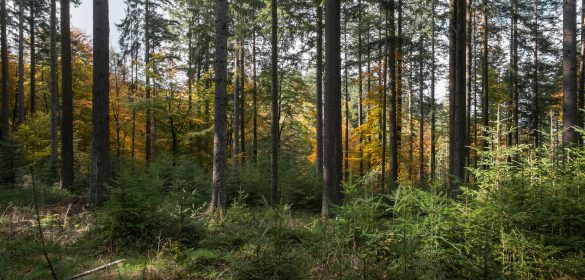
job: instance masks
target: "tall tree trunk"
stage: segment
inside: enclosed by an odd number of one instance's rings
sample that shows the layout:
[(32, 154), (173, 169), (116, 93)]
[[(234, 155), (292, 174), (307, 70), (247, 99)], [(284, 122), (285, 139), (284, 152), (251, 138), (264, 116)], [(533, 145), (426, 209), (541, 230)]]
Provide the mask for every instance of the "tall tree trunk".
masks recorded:
[(253, 35), (253, 44), (252, 49), (253, 55), (252, 53), (253, 67), (253, 95), (253, 132), (252, 155), (252, 159), (255, 164), (257, 161), (257, 151), (258, 147), (257, 140), (257, 80), (256, 57), (256, 30), (254, 26)]
[(578, 125), (577, 95), (576, 88), (576, 69), (577, 65), (576, 54), (576, 0), (565, 0), (563, 3), (563, 89), (564, 93), (563, 104), (563, 145), (568, 146), (578, 144), (579, 136), (574, 127)]
[(30, 86), (30, 110), (31, 116), (35, 114), (36, 106), (36, 62), (36, 58), (35, 35), (35, 8), (34, 1), (29, 1), (30, 16), (29, 20), (30, 30)]
[(424, 117), (425, 119), (424, 110), (424, 90), (423, 67), (423, 39), (421, 36), (420, 40), (419, 53), (419, 109), (420, 113), (419, 126), (419, 177), (420, 185), (421, 189), (424, 189), (425, 185), (424, 155)]
[[(387, 102), (388, 84), (387, 80), (388, 76), (388, 67), (389, 45), (389, 38), (388, 34), (389, 24), (389, 14), (388, 9), (385, 9), (384, 22), (384, 32), (385, 32), (383, 48), (384, 48), (383, 55), (383, 63), (381, 62), (383, 65), (383, 71), (378, 73), (379, 78), (382, 85), (382, 97), (381, 120), (382, 149), (381, 154), (381, 184), (380, 189), (383, 194), (386, 189), (386, 159), (387, 137)], [(382, 44), (379, 49), (382, 50)], [(380, 51), (380, 55), (382, 52)], [(380, 65), (380, 69), (382, 65)]]
[(449, 173), (452, 177), (450, 180), (450, 197), (457, 197), (459, 193), (460, 185), (465, 179), (466, 132), (465, 126), (466, 124), (466, 87), (465, 89), (466, 62), (466, 0), (451, 0), (450, 9), (449, 48), (450, 60), (449, 58), (450, 76), (450, 124)]
[[(578, 92), (578, 112), (579, 110), (578, 124), (581, 128), (585, 128), (585, 112), (584, 114), (585, 106), (585, 0), (582, 0), (581, 5), (581, 50), (580, 65), (579, 76), (578, 85), (579, 83)], [(533, 4), (536, 5), (536, 3)], [(537, 20), (537, 18), (534, 19)]]
[(233, 119), (232, 128), (233, 132), (232, 139), (232, 167), (234, 170), (237, 166), (240, 153), (239, 137), (240, 117), (240, 108), (239, 104), (240, 84), (239, 79), (240, 73), (240, 69), (239, 65), (240, 57), (239, 53), (241, 50), (241, 46), (238, 42), (234, 55), (234, 81), (233, 104)]
[[(357, 46), (358, 71), (358, 127), (361, 127), (363, 124), (363, 84), (362, 61), (362, 1), (358, 0), (358, 48)], [(358, 146), (359, 154), (358, 152), (359, 162), (359, 172), (360, 176), (364, 174), (364, 170), (363, 153), (362, 145), (363, 139), (361, 132), (358, 139)]]
[(271, 113), (272, 117), (271, 134), (271, 205), (274, 210), (278, 202), (278, 162), (279, 140), (279, 126), (278, 85), (278, 25), (277, 0), (271, 0), (271, 78)]
[(90, 200), (93, 206), (102, 204), (105, 199), (105, 185), (108, 179), (110, 170), (109, 165), (109, 77), (109, 17), (108, 0), (93, 0), (93, 88), (92, 111), (92, 122), (93, 126), (92, 135), (92, 157), (90, 167), (90, 189), (91, 193)]
[(341, 189), (342, 169), (341, 109), (341, 69), (340, 52), (341, 48), (340, 43), (340, 25), (341, 12), (340, 1), (336, 0), (325, 0), (325, 82), (324, 105), (324, 183), (322, 207), (322, 216), (329, 216), (331, 205), (340, 205), (342, 201)]
[(348, 30), (347, 29), (347, 15), (345, 15), (344, 20), (344, 80), (345, 100), (344, 104), (345, 108), (345, 132), (344, 147), (345, 145), (344, 154), (344, 168), (343, 173), (345, 179), (349, 178), (349, 135), (350, 131), (349, 128), (350, 124), (349, 107), (349, 90), (348, 57), (347, 55), (349, 47), (348, 48), (347, 34)]
[(391, 189), (395, 189), (397, 186), (399, 168), (398, 161), (398, 142), (399, 134), (397, 126), (397, 122), (398, 114), (397, 109), (398, 105), (397, 89), (396, 56), (397, 53), (396, 42), (397, 44), (394, 11), (395, 13), (394, 4), (394, 0), (389, 1), (389, 6), (390, 44), (389, 57), (390, 91), (390, 96), (388, 112), (390, 120), (389, 128), (390, 132), (389, 147), (389, 152), (390, 160), (389, 158), (390, 170), (389, 183)]
[[(397, 36), (395, 40), (396, 48), (396, 57), (396, 76), (395, 81), (396, 101), (396, 149), (398, 154), (400, 150), (401, 152), (402, 138), (403, 100), (403, 68), (404, 62), (403, 39), (403, 0), (398, 0), (398, 5)], [(397, 181), (398, 171), (399, 173), (398, 158), (397, 160), (396, 174), (395, 177)], [(393, 37), (395, 33), (393, 31), (392, 35)]]
[(228, 18), (228, 0), (215, 0), (215, 53), (216, 57), (215, 64), (215, 90), (214, 117), (215, 123), (214, 128), (214, 138), (212, 188), (212, 195), (209, 210), (212, 213), (217, 211), (224, 212), (227, 206), (227, 197), (225, 189), (225, 184), (227, 175), (226, 150), (226, 141), (227, 135), (226, 126), (227, 122), (226, 111), (227, 96), (226, 92), (227, 76), (227, 56)]
[(316, 118), (316, 161), (317, 175), (320, 180), (323, 176), (323, 9), (321, 0), (316, 0), (317, 5), (316, 42)]
[[(189, 7), (189, 11), (188, 34), (187, 33), (188, 39), (188, 94), (188, 112), (191, 112), (193, 105), (192, 91), (193, 77), (193, 21), (194, 16), (191, 7)], [(187, 2), (190, 4), (193, 2)]]
[[(473, 53), (473, 24), (473, 0), (467, 0), (467, 22), (466, 31), (467, 35), (466, 42), (466, 104), (466, 125), (465, 125), (467, 141), (466, 145), (471, 147), (471, 99), (472, 95)], [(469, 165), (470, 161), (470, 149), (467, 149), (466, 157), (466, 161)], [(468, 180), (470, 178), (465, 178)]]
[(19, 11), (18, 15), (19, 19), (19, 24), (18, 31), (19, 29), (18, 46), (18, 81), (17, 98), (18, 106), (17, 104), (18, 112), (18, 125), (23, 124), (25, 120), (24, 83), (24, 0), (19, 0)]
[(74, 166), (73, 143), (73, 101), (72, 68), (72, 58), (70, 28), (70, 0), (61, 0), (61, 76), (61, 96), (62, 100), (61, 125), (61, 170), (62, 186), (67, 189), (72, 190), (74, 183)]
[(145, 97), (146, 101), (145, 124), (145, 158), (147, 165), (151, 160), (151, 120), (151, 92), (150, 83), (151, 71), (150, 67), (151, 49), (151, 38), (150, 15), (150, 0), (146, 0), (144, 3), (145, 7), (145, 21), (144, 25), (145, 51)]
[(57, 50), (57, 35), (56, 0), (51, 0), (50, 5), (50, 46), (50, 99), (51, 108), (50, 112), (51, 124), (51, 162), (52, 168), (57, 168), (58, 146), (58, 110), (59, 106), (58, 95), (58, 83)]
[(431, 175), (431, 183), (435, 183), (436, 167), (436, 126), (436, 113), (435, 88), (436, 78), (435, 49), (435, 10), (436, 4), (435, 0), (430, 0), (432, 1), (431, 8), (431, 87), (430, 85), (431, 95), (431, 140), (430, 147), (431, 153), (430, 157)]
[(482, 124), (483, 137), (482, 142), (482, 149), (484, 152), (488, 150), (489, 140), (488, 142), (489, 132), (489, 74), (488, 70), (489, 62), (488, 58), (489, 52), (488, 46), (489, 34), (488, 9), (488, 0), (483, 0), (483, 16), (482, 23), (483, 27), (482, 42), (482, 59), (481, 63), (482, 67)]
[(241, 154), (241, 163), (245, 163), (246, 156), (245, 123), (245, 108), (246, 104), (245, 87), (245, 45), (242, 38), (240, 54), (240, 74), (239, 78), (240, 88), (240, 133)]
[(8, 95), (9, 87), (9, 76), (8, 51), (6, 26), (7, 26), (6, 4), (6, 0), (0, 0), (0, 34), (1, 32), (0, 45), (1, 68), (2, 74), (2, 103), (1, 107), (2, 111), (2, 125), (0, 133), (0, 140), (5, 141), (8, 139), (9, 129), (9, 93)]
[(511, 101), (512, 129), (509, 136), (509, 141), (508, 145), (519, 145), (519, 100), (518, 77), (518, 5), (517, 0), (512, 0), (511, 23), (511, 53), (510, 58), (511, 68)]
[(413, 74), (415, 66), (415, 58), (413, 54), (413, 50), (414, 46), (409, 49), (408, 53), (410, 60), (408, 71), (408, 83), (409, 89), (407, 97), (408, 105), (407, 109), (408, 119), (408, 153), (409, 157), (408, 162), (408, 178), (412, 183), (415, 180), (414, 175), (414, 168), (415, 164), (414, 155), (414, 144), (415, 138), (414, 131), (413, 108), (414, 84), (414, 76)]
[[(534, 46), (533, 67), (533, 83), (532, 87), (533, 93), (533, 110), (532, 115), (533, 119), (532, 124), (532, 134), (534, 142), (535, 147), (540, 147), (540, 131), (539, 133), (540, 126), (539, 113), (540, 115), (539, 100), (539, 77), (538, 79), (539, 71), (539, 62), (538, 51), (539, 47), (538, 38), (538, 0), (533, 0), (532, 6), (533, 18), (533, 42)], [(585, 42), (582, 41), (582, 55), (585, 54)], [(585, 76), (583, 72), (581, 72), (582, 78), (581, 82), (585, 82)], [(582, 40), (585, 39), (585, 28), (582, 31)], [(583, 15), (583, 21), (585, 25), (585, 12)], [(584, 64), (582, 60), (582, 70)]]

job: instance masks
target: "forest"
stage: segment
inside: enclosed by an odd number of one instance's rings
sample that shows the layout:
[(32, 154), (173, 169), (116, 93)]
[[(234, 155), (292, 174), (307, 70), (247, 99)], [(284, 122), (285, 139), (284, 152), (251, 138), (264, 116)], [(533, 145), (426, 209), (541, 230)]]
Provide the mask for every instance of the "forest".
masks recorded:
[[(74, 25), (71, 12), (88, 0), (0, 0), (1, 119), (0, 140), (0, 280), (23, 279), (558, 279), (585, 279), (585, 170), (585, 0), (417, 0), (91, 0), (93, 17), (83, 18), (94, 27), (88, 32)], [(112, 20), (113, 10), (124, 15)]]

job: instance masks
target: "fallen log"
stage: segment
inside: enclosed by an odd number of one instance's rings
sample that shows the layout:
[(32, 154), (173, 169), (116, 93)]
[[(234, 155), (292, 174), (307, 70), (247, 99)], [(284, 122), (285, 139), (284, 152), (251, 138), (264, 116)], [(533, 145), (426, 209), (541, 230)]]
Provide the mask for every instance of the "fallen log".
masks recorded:
[(114, 265), (125, 261), (125, 259), (122, 259), (115, 261), (87, 271), (81, 273), (74, 276), (70, 278), (70, 280), (77, 279), (88, 275), (95, 272), (106, 269)]

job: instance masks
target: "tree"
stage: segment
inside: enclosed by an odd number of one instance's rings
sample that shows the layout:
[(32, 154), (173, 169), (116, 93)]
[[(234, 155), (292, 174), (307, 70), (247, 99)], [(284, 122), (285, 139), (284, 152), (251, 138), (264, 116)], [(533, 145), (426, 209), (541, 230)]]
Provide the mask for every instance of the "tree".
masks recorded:
[(482, 132), (483, 130), (482, 148), (485, 152), (488, 148), (488, 142), (489, 114), (489, 76), (488, 69), (489, 65), (488, 56), (489, 49), (488, 48), (489, 33), (488, 10), (488, 0), (483, 0), (483, 12), (482, 23), (483, 27), (482, 40), (481, 62), (482, 74), (481, 73), (482, 81)]
[(30, 47), (30, 110), (31, 116), (35, 114), (36, 104), (36, 83), (35, 79), (36, 71), (36, 59), (35, 36), (35, 18), (36, 14), (35, 12), (36, 8), (34, 0), (29, 0), (29, 8), (30, 12), (29, 23)]
[(58, 153), (58, 110), (59, 106), (58, 95), (57, 50), (57, 33), (56, 4), (56, 0), (51, 0), (50, 7), (50, 33), (49, 37), (50, 43), (50, 92), (51, 108), (50, 112), (51, 118), (51, 163), (53, 168), (56, 168)]
[(431, 83), (430, 87), (431, 115), (431, 129), (430, 133), (431, 138), (430, 149), (430, 165), (431, 169), (430, 173), (431, 177), (431, 183), (435, 183), (434, 182), (436, 171), (436, 118), (435, 83), (436, 75), (435, 52), (436, 43), (435, 36), (435, 8), (436, 4), (435, 0), (431, 0), (431, 56), (430, 60), (431, 66)]
[(316, 85), (315, 83), (316, 91), (316, 161), (317, 175), (319, 179), (322, 179), (323, 173), (323, 80), (322, 82), (323, 76), (323, 13), (322, 0), (316, 0), (317, 5), (316, 10)]
[(278, 80), (278, 25), (277, 0), (271, 0), (271, 114), (272, 118), (271, 133), (271, 205), (274, 209), (278, 201), (278, 161), (279, 139), (279, 108), (278, 101), (279, 103)]
[(0, 133), (0, 140), (4, 142), (8, 139), (9, 127), (9, 98), (8, 94), (9, 88), (9, 75), (8, 71), (9, 67), (8, 60), (7, 29), (6, 1), (7, 0), (1, 0), (0, 5), (0, 33), (1, 38), (0, 49), (1, 66), (2, 76), (2, 125)]
[(421, 35), (419, 46), (419, 106), (420, 115), (419, 124), (419, 178), (421, 189), (425, 187), (424, 152), (424, 98), (424, 90), (423, 67), (423, 43), (424, 41)]
[(577, 144), (579, 140), (579, 136), (574, 127), (578, 125), (578, 111), (577, 107), (576, 76), (577, 65), (576, 54), (576, 0), (565, 0), (563, 3), (563, 91), (564, 95), (563, 100), (563, 145), (569, 146)]
[(399, 140), (398, 119), (398, 106), (399, 102), (398, 98), (397, 87), (396, 58), (397, 49), (396, 46), (397, 39), (396, 38), (396, 33), (394, 11), (395, 13), (394, 4), (394, 0), (390, 0), (389, 3), (389, 30), (390, 34), (389, 55), (389, 62), (390, 96), (388, 112), (390, 120), (389, 125), (390, 134), (389, 145), (390, 184), (390, 188), (395, 189), (397, 185), (399, 165), (398, 164), (398, 144)]
[(217, 211), (224, 212), (227, 206), (227, 196), (225, 190), (225, 182), (227, 174), (226, 153), (226, 140), (227, 136), (226, 125), (227, 120), (226, 113), (226, 102), (227, 96), (226, 92), (227, 76), (227, 47), (228, 25), (228, 0), (215, 0), (215, 53), (216, 57), (215, 62), (215, 95), (214, 114), (215, 118), (214, 133), (213, 164), (212, 187), (212, 195), (209, 210), (212, 213)]
[(73, 95), (72, 72), (72, 55), (71, 46), (70, 23), (70, 0), (60, 0), (61, 8), (61, 86), (62, 109), (61, 114), (61, 172), (62, 186), (67, 189), (72, 190), (74, 185), (74, 166), (73, 143)]
[(340, 1), (336, 0), (325, 0), (325, 80), (324, 103), (323, 137), (324, 175), (324, 181), (322, 207), (322, 216), (329, 216), (331, 205), (338, 205), (342, 203), (341, 189), (342, 167), (341, 103), (341, 61), (340, 52), (341, 48), (340, 43), (340, 22), (341, 14)]
[(90, 200), (93, 205), (99, 205), (105, 200), (105, 185), (109, 176), (109, 115), (109, 31), (108, 0), (93, 0), (93, 83), (92, 116), (92, 155), (90, 167)]
[(450, 98), (449, 121), (450, 125), (449, 138), (449, 166), (450, 184), (451, 189), (450, 196), (454, 198), (458, 196), (460, 184), (465, 178), (466, 144), (466, 91), (465, 87), (466, 77), (466, 12), (466, 0), (451, 0), (450, 5), (449, 50), (449, 88)]
[(18, 15), (19, 19), (18, 32), (18, 81), (17, 100), (18, 116), (17, 124), (19, 125), (23, 124), (25, 120), (24, 91), (24, 0), (19, 0), (19, 10)]
[(146, 120), (145, 125), (145, 159), (147, 164), (152, 160), (151, 151), (152, 153), (151, 144), (151, 136), (152, 131), (151, 122), (151, 90), (150, 86), (151, 72), (151, 65), (150, 61), (151, 57), (151, 44), (152, 30), (150, 22), (151, 20), (151, 10), (150, 0), (146, 0), (144, 3), (145, 14), (144, 15), (144, 30), (145, 52), (144, 62), (145, 64), (145, 89), (146, 109), (145, 116)]

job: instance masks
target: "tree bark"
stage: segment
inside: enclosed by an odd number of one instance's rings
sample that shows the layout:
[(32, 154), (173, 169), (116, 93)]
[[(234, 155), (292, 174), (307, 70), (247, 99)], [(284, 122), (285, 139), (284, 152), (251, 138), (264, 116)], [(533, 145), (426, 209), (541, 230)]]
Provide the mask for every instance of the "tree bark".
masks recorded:
[(509, 141), (508, 145), (510, 146), (519, 144), (519, 101), (518, 78), (518, 5), (517, 0), (512, 0), (511, 23), (511, 50), (510, 61), (511, 65), (510, 69), (511, 79), (511, 110), (512, 120), (511, 131), (509, 137)]
[(419, 128), (419, 174), (420, 186), (423, 190), (425, 186), (424, 153), (424, 116), (425, 118), (424, 109), (424, 90), (423, 67), (423, 41), (422, 36), (420, 40), (419, 59), (419, 109), (420, 113)]
[(246, 156), (245, 119), (245, 115), (246, 113), (245, 108), (246, 104), (245, 87), (245, 44), (243, 38), (241, 42), (240, 59), (240, 73), (239, 77), (240, 89), (240, 127), (241, 163), (244, 164), (245, 162)]
[(19, 19), (19, 25), (18, 29), (19, 34), (18, 41), (18, 80), (17, 99), (17, 103), (18, 119), (17, 124), (19, 125), (23, 124), (25, 120), (24, 89), (24, 0), (19, 0), (19, 11), (18, 15)]
[(213, 213), (217, 211), (224, 212), (227, 206), (227, 197), (225, 189), (225, 182), (227, 174), (226, 151), (226, 141), (227, 135), (226, 126), (227, 120), (226, 113), (227, 93), (226, 95), (227, 72), (227, 47), (228, 25), (228, 0), (215, 0), (215, 53), (216, 57), (215, 64), (215, 91), (214, 116), (215, 120), (214, 131), (214, 145), (212, 185), (212, 196), (209, 211)]
[(381, 66), (380, 64), (378, 76), (379, 74), (380, 83), (382, 83), (382, 92), (381, 124), (381, 138), (382, 145), (381, 150), (381, 183), (380, 190), (383, 194), (386, 189), (386, 163), (387, 129), (387, 110), (386, 112), (387, 104), (387, 99), (388, 85), (387, 81), (388, 75), (387, 76), (388, 70), (389, 42), (388, 29), (389, 13), (386, 8), (384, 18), (384, 30), (385, 34), (384, 38), (384, 44), (380, 46), (380, 55), (382, 55), (382, 46), (384, 50), (383, 53), (383, 63), (382, 60), (382, 56), (380, 59), (380, 63), (383, 64), (383, 71), (380, 71)]
[(257, 152), (258, 148), (257, 139), (257, 86), (256, 51), (256, 31), (254, 26), (253, 34), (254, 38), (253, 39), (252, 55), (253, 65), (253, 134), (252, 155), (252, 159), (255, 164), (257, 161)]
[(430, 88), (431, 102), (431, 139), (430, 148), (431, 152), (430, 156), (431, 178), (431, 184), (435, 183), (436, 167), (436, 116), (435, 85), (436, 81), (435, 46), (436, 45), (435, 38), (435, 10), (436, 4), (435, 0), (430, 0), (432, 1), (431, 8), (431, 71), (431, 84)]
[(0, 3), (0, 49), (1, 64), (2, 76), (2, 103), (1, 107), (2, 111), (2, 125), (0, 133), (0, 140), (5, 141), (8, 139), (9, 129), (9, 76), (8, 51), (6, 26), (7, 26), (6, 4), (6, 0), (1, 0)]
[[(539, 71), (539, 58), (538, 53), (539, 49), (538, 36), (538, 5), (537, 0), (533, 0), (532, 7), (533, 17), (534, 21), (533, 26), (533, 36), (534, 51), (533, 62), (533, 83), (532, 87), (533, 93), (533, 110), (532, 114), (533, 118), (532, 129), (532, 134), (534, 142), (534, 146), (537, 148), (540, 147), (540, 121), (539, 116), (540, 112), (539, 99), (539, 77), (538, 79)], [(582, 41), (582, 55), (585, 54), (585, 42)], [(585, 28), (582, 31), (582, 40), (585, 39)], [(581, 74), (583, 78), (582, 82), (585, 81), (585, 77), (582, 72)], [(584, 14), (583, 21), (585, 24), (585, 12)], [(584, 65), (582, 60), (582, 67)]]
[(316, 161), (317, 175), (319, 179), (323, 179), (323, 9), (321, 0), (316, 0), (317, 5), (316, 42), (316, 120)]
[(340, 205), (342, 201), (341, 189), (342, 167), (341, 110), (341, 90), (340, 27), (340, 17), (341, 9), (339, 0), (325, 0), (325, 81), (324, 104), (324, 183), (322, 207), (322, 216), (329, 216), (331, 205)]
[(30, 110), (31, 116), (35, 114), (36, 106), (36, 62), (36, 58), (35, 35), (35, 8), (34, 1), (29, 1), (30, 16), (29, 20), (30, 30), (30, 74)]
[(61, 76), (61, 96), (62, 100), (61, 125), (61, 170), (62, 186), (67, 189), (72, 190), (74, 183), (74, 166), (73, 143), (73, 101), (72, 68), (72, 58), (70, 28), (70, 0), (61, 0)]
[(450, 191), (449, 195), (454, 198), (458, 196), (461, 184), (465, 179), (466, 132), (465, 126), (466, 124), (466, 87), (465, 89), (466, 62), (466, 0), (451, 0), (450, 5), (449, 51), (450, 56), (449, 61), (450, 73), (449, 77), (450, 101), (450, 134), (449, 157)]
[(489, 132), (489, 75), (488, 68), (489, 64), (488, 57), (489, 53), (488, 44), (489, 36), (488, 9), (488, 0), (483, 0), (483, 28), (484, 28), (482, 36), (482, 63), (481, 61), (482, 69), (482, 126), (483, 135), (482, 144), (482, 149), (484, 152), (488, 150), (489, 140), (488, 142)]
[(150, 39), (151, 34), (150, 19), (150, 5), (149, 0), (144, 1), (145, 9), (145, 21), (144, 25), (145, 51), (145, 97), (146, 101), (145, 120), (145, 158), (147, 165), (151, 160), (151, 99), (150, 78), (151, 74), (150, 72), (151, 44)]
[(563, 3), (563, 89), (564, 93), (563, 102), (563, 145), (570, 146), (577, 144), (580, 137), (574, 127), (578, 125), (577, 93), (576, 90), (576, 69), (577, 65), (576, 54), (576, 0), (565, 0)]
[[(361, 127), (363, 124), (363, 84), (362, 61), (362, 1), (358, 0), (358, 39), (357, 55), (358, 63), (358, 127)], [(358, 146), (359, 154), (358, 152), (359, 162), (359, 173), (361, 177), (364, 173), (363, 151), (362, 146), (363, 138), (361, 132), (358, 139)]]
[(278, 20), (277, 7), (278, 3), (277, 0), (271, 0), (271, 78), (271, 113), (272, 117), (271, 134), (271, 207), (274, 209), (278, 203), (278, 162), (279, 140), (279, 127), (278, 84)]
[(399, 101), (397, 95), (397, 83), (396, 62), (397, 50), (396, 46), (397, 44), (395, 22), (394, 11), (395, 13), (394, 4), (394, 0), (390, 0), (389, 3), (389, 26), (390, 37), (389, 62), (390, 96), (388, 112), (390, 120), (389, 125), (390, 136), (389, 139), (389, 157), (390, 155), (389, 163), (390, 167), (389, 182), (390, 189), (395, 189), (397, 186), (399, 168), (398, 161), (398, 146), (399, 132), (397, 127), (398, 125), (398, 114), (397, 110)]
[(90, 200), (93, 205), (101, 205), (105, 199), (105, 185), (109, 177), (109, 133), (109, 27), (108, 0), (93, 0), (93, 88), (92, 111), (92, 121), (93, 125), (92, 136), (92, 157), (90, 167), (90, 189), (91, 193)]
[(52, 168), (56, 168), (58, 153), (58, 110), (59, 106), (58, 95), (58, 83), (57, 50), (57, 35), (56, 0), (51, 0), (50, 5), (50, 46), (50, 99), (51, 108), (50, 112), (51, 124), (51, 162)]
[[(579, 76), (578, 85), (579, 83), (578, 92), (578, 112), (579, 110), (578, 124), (581, 128), (585, 128), (585, 114), (583, 110), (585, 110), (585, 0), (582, 0), (581, 5), (581, 50), (580, 65)], [(537, 50), (535, 48), (535, 53)], [(536, 3), (533, 4), (536, 5)], [(537, 20), (537, 18), (534, 19)], [(537, 33), (534, 34), (537, 35)]]
[(350, 131), (349, 128), (350, 124), (349, 105), (349, 94), (348, 59), (347, 52), (348, 54), (347, 27), (347, 14), (344, 18), (344, 82), (345, 100), (344, 104), (345, 110), (345, 122), (344, 157), (343, 172), (345, 180), (349, 178), (349, 135)]

